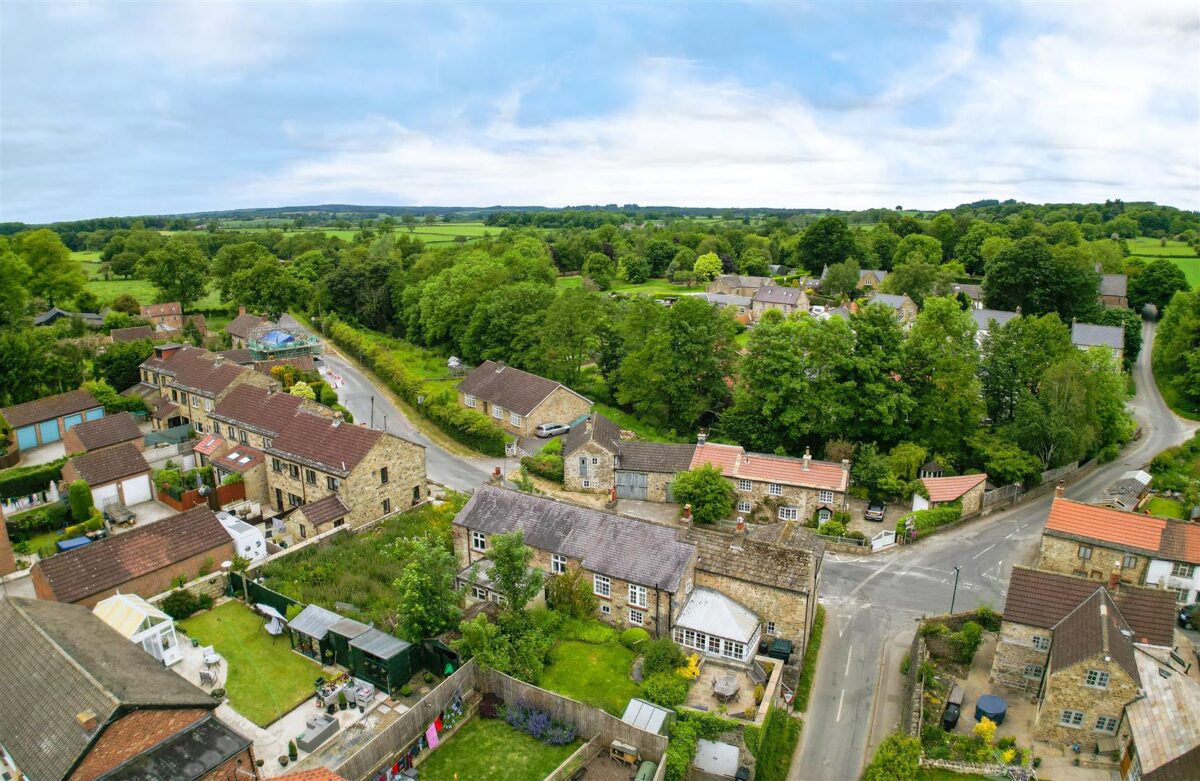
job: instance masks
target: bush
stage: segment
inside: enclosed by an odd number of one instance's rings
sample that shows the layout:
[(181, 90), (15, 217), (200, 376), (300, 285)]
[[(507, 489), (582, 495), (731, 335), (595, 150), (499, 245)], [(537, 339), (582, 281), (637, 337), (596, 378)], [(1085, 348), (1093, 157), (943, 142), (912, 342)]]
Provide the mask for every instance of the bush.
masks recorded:
[(645, 629), (635, 627), (626, 630), (621, 634), (620, 641), (627, 648), (633, 649), (637, 644), (642, 643), (649, 639), (649, 634)]
[(1109, 463), (1117, 458), (1120, 453), (1120, 448), (1118, 444), (1113, 443), (1106, 446), (1099, 451), (1096, 456), (1096, 460), (1101, 464)]
[(730, 517), (734, 507), (734, 493), (732, 484), (724, 478), (720, 470), (713, 466), (706, 464), (695, 469), (677, 474), (673, 484), (673, 497), (681, 505), (691, 505), (694, 521), (700, 523), (713, 523)]
[(488, 692), (483, 695), (479, 708), (479, 714), (481, 718), (488, 719), (496, 718), (503, 715), (504, 707), (503, 699), (494, 693)]
[(15, 541), (25, 540), (39, 533), (63, 528), (69, 517), (69, 505), (64, 501), (60, 501), (17, 514), (7, 519), (6, 523), (10, 538)]
[(790, 716), (787, 712), (771, 707), (757, 741), (755, 777), (759, 781), (786, 781), (790, 769), (792, 757), (799, 737), (801, 725), (799, 720)]
[(548, 745), (565, 745), (574, 741), (578, 733), (577, 727), (572, 723), (556, 719), (547, 711), (518, 702), (506, 707), (505, 720), (510, 726)]
[(563, 444), (563, 437), (555, 437), (541, 449), (540, 455), (549, 456), (554, 455), (561, 456)]
[(48, 489), (50, 483), (62, 480), (62, 467), (66, 460), (65, 457), (55, 461), (39, 465), (12, 468), (0, 472), (0, 498), (11, 498), (28, 496)]
[(872, 761), (865, 770), (862, 781), (916, 781), (919, 768), (921, 745), (917, 738), (898, 734), (894, 734), (885, 739), (878, 748)]
[(990, 606), (984, 605), (978, 608), (975, 612), (975, 621), (988, 631), (996, 632), (1000, 630), (1002, 617), (994, 610)]
[(406, 683), (400, 687), (399, 692), (401, 696), (406, 697), (410, 696), (412, 692), (412, 686)]
[(645, 678), (643, 685), (643, 697), (649, 701), (667, 708), (674, 708), (685, 703), (690, 685), (688, 681), (672, 672), (658, 672)]
[(162, 602), (162, 610), (176, 620), (182, 620), (197, 612), (211, 609), (213, 602), (213, 598), (206, 594), (198, 597), (185, 589), (176, 589)]
[(818, 534), (836, 537), (843, 537), (846, 531), (845, 527), (842, 523), (832, 520), (822, 522), (818, 528)]
[(926, 531), (955, 522), (961, 518), (962, 511), (960, 505), (954, 504), (916, 511), (911, 515), (914, 525), (918, 532)]
[(968, 621), (963, 626), (961, 630), (950, 635), (949, 641), (956, 654), (957, 660), (968, 665), (973, 659), (975, 653), (982, 640), (982, 627), (974, 621)]
[(596, 619), (587, 619), (565, 618), (562, 622), (558, 635), (563, 639), (577, 641), (596, 645), (600, 645), (609, 642), (614, 638), (615, 630), (610, 626)]
[(659, 673), (673, 673), (676, 669), (685, 665), (687, 660), (681, 649), (668, 638), (663, 637), (648, 642), (642, 647), (643, 663), (643, 675), (648, 678)]
[(845, 532), (842, 536), (847, 539), (853, 539), (862, 541), (866, 540), (866, 536), (862, 531), (855, 530)]
[(561, 456), (540, 454), (536, 456), (527, 456), (521, 459), (521, 465), (530, 472), (540, 477), (560, 484), (564, 483), (564, 461)]
[(698, 740), (703, 739), (712, 740), (724, 732), (739, 725), (713, 714), (693, 712), (680, 712), (672, 730), (665, 759), (667, 781), (684, 781), (687, 777), (696, 752)]
[(806, 710), (810, 697), (812, 685), (815, 677), (816, 664), (823, 635), (823, 630), (826, 614), (823, 606), (818, 605), (814, 619), (808, 645), (805, 650), (795, 696), (793, 702), (794, 709), (801, 712)]
[(950, 630), (945, 624), (936, 621), (932, 621), (922, 625), (920, 629), (920, 633), (922, 637), (926, 638), (948, 634)]

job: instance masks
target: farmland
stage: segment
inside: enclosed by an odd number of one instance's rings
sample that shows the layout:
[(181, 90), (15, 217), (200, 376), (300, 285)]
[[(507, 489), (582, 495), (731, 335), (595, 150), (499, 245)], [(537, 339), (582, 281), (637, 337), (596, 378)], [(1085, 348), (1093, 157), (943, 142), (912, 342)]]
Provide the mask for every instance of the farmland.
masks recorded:
[[(131, 295), (143, 304), (155, 301), (156, 291), (149, 281), (142, 279), (125, 279), (115, 276), (106, 281), (100, 272), (99, 252), (77, 251), (71, 255), (79, 261), (87, 279), (86, 289), (98, 296), (102, 307), (107, 306), (118, 296), (126, 293)], [(221, 306), (217, 292), (211, 289), (206, 296), (192, 305), (191, 309), (196, 310), (217, 308)]]
[(1168, 240), (1165, 247), (1159, 239), (1142, 237), (1128, 240), (1128, 244), (1131, 257), (1138, 257), (1146, 260), (1169, 259), (1183, 270), (1190, 286), (1194, 287), (1200, 284), (1200, 258), (1196, 254), (1195, 250), (1184, 242)]
[[(611, 292), (622, 293), (634, 293), (655, 296), (676, 296), (687, 293), (702, 292), (706, 289), (702, 286), (686, 286), (674, 284), (662, 278), (652, 278), (643, 283), (633, 284), (618, 281), (611, 287)], [(583, 279), (579, 274), (573, 276), (561, 276), (557, 278), (556, 285), (561, 289), (581, 288)]]

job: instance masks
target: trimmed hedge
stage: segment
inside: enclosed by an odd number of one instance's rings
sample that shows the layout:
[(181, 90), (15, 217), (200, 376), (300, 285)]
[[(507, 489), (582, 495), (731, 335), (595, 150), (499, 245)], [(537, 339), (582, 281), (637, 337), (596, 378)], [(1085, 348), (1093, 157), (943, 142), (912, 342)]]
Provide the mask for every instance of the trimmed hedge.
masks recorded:
[(356, 329), (331, 315), (318, 321), (322, 332), (336, 345), (351, 354), (361, 355), (363, 363), (377, 375), (390, 389), (455, 440), (486, 455), (497, 457), (504, 457), (507, 434), (483, 414), (459, 405), (456, 392), (448, 389), (436, 391), (412, 374), (407, 367), (384, 347), (376, 343)]
[(18, 467), (0, 472), (0, 498), (12, 498), (26, 496), (46, 490), (50, 482), (56, 482), (62, 479), (62, 468), (66, 461), (64, 457), (55, 461), (35, 466)]
[[(961, 505), (954, 504), (916, 511), (910, 516), (918, 533), (931, 530), (954, 522), (960, 519), (962, 515)], [(897, 526), (898, 533), (904, 533), (904, 524), (902, 519)]]
[(535, 456), (527, 456), (521, 459), (521, 463), (530, 473), (559, 484), (564, 483), (564, 461), (561, 456), (540, 454)]
[(808, 705), (815, 676), (816, 667), (823, 635), (826, 614), (823, 605), (817, 605), (808, 644), (803, 657), (800, 675), (793, 703), (794, 710), (801, 712), (806, 711)]
[(680, 711), (672, 729), (664, 762), (666, 766), (665, 777), (667, 781), (684, 781), (688, 776), (697, 748), (698, 739), (712, 740), (727, 730), (742, 726), (735, 722), (727, 720), (713, 714), (688, 711)]
[(16, 514), (6, 519), (6, 524), (9, 536), (14, 543), (25, 541), (38, 534), (43, 532), (62, 529), (70, 514), (69, 507), (65, 501), (61, 501)]
[(761, 781), (786, 781), (791, 764), (792, 758), (801, 730), (801, 721), (788, 715), (787, 711), (771, 707), (759, 733), (753, 741), (754, 745), (753, 753), (756, 759), (755, 778)]

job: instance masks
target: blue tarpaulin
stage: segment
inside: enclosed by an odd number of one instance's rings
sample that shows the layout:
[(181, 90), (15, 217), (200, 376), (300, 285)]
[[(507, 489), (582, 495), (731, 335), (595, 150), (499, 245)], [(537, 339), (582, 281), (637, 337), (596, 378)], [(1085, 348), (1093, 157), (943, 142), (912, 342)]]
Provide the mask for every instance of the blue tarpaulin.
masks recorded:
[(56, 543), (59, 552), (63, 552), (71, 550), (90, 544), (92, 540), (84, 535), (72, 538), (63, 540)]

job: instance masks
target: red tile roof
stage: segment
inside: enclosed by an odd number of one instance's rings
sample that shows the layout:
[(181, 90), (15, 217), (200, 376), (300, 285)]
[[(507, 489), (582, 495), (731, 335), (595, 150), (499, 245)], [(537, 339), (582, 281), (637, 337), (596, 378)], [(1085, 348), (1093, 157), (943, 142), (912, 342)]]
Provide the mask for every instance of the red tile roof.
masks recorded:
[(1044, 532), (1053, 536), (1064, 535), (1151, 552), (1158, 552), (1163, 532), (1168, 522), (1160, 518), (1138, 515), (1072, 501), (1057, 497), (1053, 501)]
[(224, 439), (220, 436), (209, 434), (204, 437), (201, 441), (194, 446), (194, 451), (202, 454), (206, 456), (210, 456), (215, 452), (221, 448), (224, 443)]
[(697, 446), (692, 457), (690, 468), (694, 469), (706, 463), (716, 467), (727, 477), (844, 492), (848, 482), (848, 472), (839, 464), (811, 459), (793, 458), (746, 452), (739, 446), (706, 443)]
[(139, 449), (133, 444), (126, 442), (107, 449), (87, 453), (70, 459), (68, 463), (73, 466), (83, 480), (94, 489), (120, 479), (150, 472), (150, 467)]
[(349, 474), (382, 436), (381, 432), (364, 427), (305, 414), (295, 416), (285, 429), (274, 438), (268, 452), (272, 454), (306, 463), (343, 477)]
[(143, 435), (130, 412), (122, 412), (74, 426), (72, 430), (86, 450), (94, 450), (117, 444), (141, 439)]
[(1168, 522), (1163, 532), (1160, 545), (1160, 554), (1164, 559), (1200, 565), (1200, 526), (1188, 523)]
[(214, 465), (238, 474), (244, 474), (265, 461), (265, 455), (260, 451), (243, 444), (234, 443), (228, 452), (213, 460)]
[(955, 501), (987, 479), (987, 474), (975, 474), (950, 477), (922, 478), (921, 481), (929, 495), (930, 502), (937, 503)]
[(281, 392), (271, 393), (264, 389), (245, 384), (233, 387), (209, 414), (212, 419), (242, 427), (270, 437), (279, 434), (302, 409), (303, 401), (300, 397)]
[(182, 310), (180, 302), (168, 302), (170, 303), (154, 304), (141, 307), (141, 315), (144, 317), (158, 317), (172, 315), (182, 315)]
[(17, 428), (96, 408), (101, 406), (92, 394), (85, 390), (81, 389), (43, 398), (6, 408), (0, 410), (0, 414), (12, 427)]
[(308, 770), (298, 771), (275, 777), (280, 781), (346, 781), (346, 779), (338, 774), (326, 768), (317, 768)]

